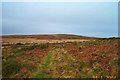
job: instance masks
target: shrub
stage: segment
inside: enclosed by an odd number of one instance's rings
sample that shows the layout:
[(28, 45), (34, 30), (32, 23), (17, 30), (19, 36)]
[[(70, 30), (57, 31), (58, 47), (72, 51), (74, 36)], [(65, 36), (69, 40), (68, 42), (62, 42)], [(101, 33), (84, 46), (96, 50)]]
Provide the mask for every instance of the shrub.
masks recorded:
[(85, 66), (85, 62), (81, 61), (79, 63), (79, 69), (82, 70)]
[(5, 77), (10, 77), (11, 75), (16, 73), (19, 72), (20, 68), (19, 64), (18, 63), (15, 58), (11, 58), (9, 59), (5, 62), (1, 63), (3, 64), (2, 67), (2, 76)]
[(16, 45), (25, 45), (22, 43), (16, 43)]
[(36, 47), (42, 49), (48, 48), (48, 44), (39, 44), (41, 45), (37, 45)]
[(22, 47), (21, 51), (22, 49), (22, 51), (31, 50), (36, 48), (43, 49), (48, 48), (48, 44), (41, 44), (39, 45), (35, 45)]
[(23, 63), (21, 63), (20, 66), (21, 68), (25, 68), (30, 71), (34, 71), (36, 68), (36, 66), (31, 63), (25, 62)]

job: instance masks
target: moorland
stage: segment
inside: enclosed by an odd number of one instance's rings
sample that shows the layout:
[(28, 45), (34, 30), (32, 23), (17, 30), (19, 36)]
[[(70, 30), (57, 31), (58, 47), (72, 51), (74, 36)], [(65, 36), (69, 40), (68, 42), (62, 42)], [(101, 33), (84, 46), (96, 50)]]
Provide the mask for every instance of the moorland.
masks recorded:
[(118, 38), (99, 38), (82, 36), (76, 35), (60, 34), (56, 34), (52, 35), (16, 35), (2, 36), (2, 47), (1, 45), (2, 51), (2, 77), (5, 78), (88, 78), (101, 77), (105, 78), (109, 76), (117, 77), (118, 75), (118, 64), (120, 61), (120, 59), (118, 55), (120, 46), (119, 45), (120, 39)]

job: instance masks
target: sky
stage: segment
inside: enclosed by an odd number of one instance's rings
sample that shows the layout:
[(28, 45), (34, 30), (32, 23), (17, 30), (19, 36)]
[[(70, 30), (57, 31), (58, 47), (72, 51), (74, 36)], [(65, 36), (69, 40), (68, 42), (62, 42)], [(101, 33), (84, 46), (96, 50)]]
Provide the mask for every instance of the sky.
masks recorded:
[(119, 0), (2, 0), (2, 2), (119, 2)]
[(2, 35), (13, 35), (40, 34), (71, 34), (87, 36), (100, 37), (114, 37), (118, 36), (118, 3), (116, 2), (3, 2), (2, 5)]

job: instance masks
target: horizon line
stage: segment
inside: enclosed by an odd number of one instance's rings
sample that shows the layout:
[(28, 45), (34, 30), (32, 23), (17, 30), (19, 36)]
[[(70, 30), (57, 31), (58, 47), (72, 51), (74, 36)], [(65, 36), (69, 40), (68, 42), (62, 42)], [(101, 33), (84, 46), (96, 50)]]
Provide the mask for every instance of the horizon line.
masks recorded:
[(89, 36), (77, 34), (67, 33), (58, 33), (60, 34), (56, 33), (33, 33), (31, 34), (4, 34), (0, 35), (1, 36), (21, 36), (34, 35), (72, 35), (79, 36), (90, 37), (103, 38), (113, 38), (111, 37), (119, 38), (119, 36), (113, 36), (103, 37), (93, 36)]

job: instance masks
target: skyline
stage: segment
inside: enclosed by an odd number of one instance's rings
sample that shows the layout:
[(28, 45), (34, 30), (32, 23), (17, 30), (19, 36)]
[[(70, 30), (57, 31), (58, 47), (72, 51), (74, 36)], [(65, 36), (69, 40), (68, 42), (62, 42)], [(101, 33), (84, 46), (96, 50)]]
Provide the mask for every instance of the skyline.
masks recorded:
[(38, 3), (32, 2), (9, 2), (4, 2), (2, 5), (2, 34), (5, 35), (18, 35), (23, 34), (21, 35), (34, 34), (73, 34), (85, 36), (102, 37), (117, 37), (118, 35), (118, 13), (117, 9), (118, 7), (117, 3), (113, 2), (78, 2), (80, 3), (72, 2), (73, 3), (65, 2), (58, 2), (60, 3), (54, 2), (49, 3), (45, 2), (44, 3), (40, 2)]
[(18, 1), (14, 0), (3, 0), (5, 1), (2, 0), (2, 2), (119, 2), (119, 0), (16, 0)]

